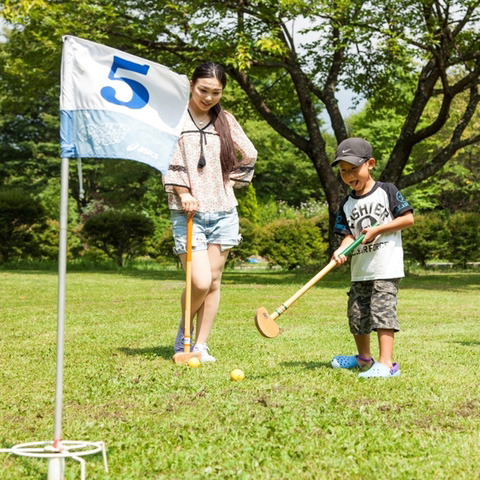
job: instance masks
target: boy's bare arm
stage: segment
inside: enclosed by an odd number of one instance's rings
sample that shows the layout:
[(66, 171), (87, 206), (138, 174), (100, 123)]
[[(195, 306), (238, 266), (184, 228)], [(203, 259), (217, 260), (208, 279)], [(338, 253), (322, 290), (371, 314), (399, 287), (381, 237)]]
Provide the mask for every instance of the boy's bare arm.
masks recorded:
[(362, 245), (368, 243), (375, 239), (378, 235), (383, 234), (392, 233), (409, 227), (414, 224), (414, 217), (412, 212), (406, 212), (406, 213), (385, 224), (367, 228), (362, 231), (365, 235)]
[(353, 243), (355, 239), (352, 235), (346, 235), (343, 239), (338, 249), (335, 250), (332, 256), (332, 258), (339, 266), (347, 261), (347, 257), (345, 255), (341, 255), (339, 254), (347, 248), (347, 247)]
[[(410, 211), (385, 224), (367, 228), (361, 232), (366, 235), (361, 244), (365, 244), (375, 239), (378, 235), (383, 234), (390, 233), (410, 227), (414, 224), (414, 216)], [(332, 257), (339, 266), (347, 261), (347, 257), (339, 254), (344, 250), (356, 239), (351, 235), (346, 235), (343, 239), (338, 249), (335, 250)]]

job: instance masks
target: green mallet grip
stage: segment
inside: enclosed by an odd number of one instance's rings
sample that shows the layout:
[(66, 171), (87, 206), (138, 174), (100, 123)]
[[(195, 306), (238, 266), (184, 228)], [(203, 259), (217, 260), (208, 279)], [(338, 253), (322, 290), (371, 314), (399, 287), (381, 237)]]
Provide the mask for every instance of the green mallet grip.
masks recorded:
[[(344, 255), (346, 256), (352, 252), (363, 240), (366, 234), (362, 234), (351, 244), (343, 250), (340, 254), (340, 255)], [(371, 227), (377, 226), (379, 222), (375, 222)]]

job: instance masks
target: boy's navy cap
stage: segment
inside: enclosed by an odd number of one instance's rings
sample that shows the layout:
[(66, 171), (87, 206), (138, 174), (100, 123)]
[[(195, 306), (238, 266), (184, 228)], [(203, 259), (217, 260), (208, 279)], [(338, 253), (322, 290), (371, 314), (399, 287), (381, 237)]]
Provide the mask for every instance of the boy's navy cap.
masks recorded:
[(372, 146), (362, 138), (352, 137), (341, 142), (338, 146), (335, 155), (335, 159), (331, 166), (335, 166), (340, 161), (345, 161), (359, 167), (367, 160), (372, 157)]

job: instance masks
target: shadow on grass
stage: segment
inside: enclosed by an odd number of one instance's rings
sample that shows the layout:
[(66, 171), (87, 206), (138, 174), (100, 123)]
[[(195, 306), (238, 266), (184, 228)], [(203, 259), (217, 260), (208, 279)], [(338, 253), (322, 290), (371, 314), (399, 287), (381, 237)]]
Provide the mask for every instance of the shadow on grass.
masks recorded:
[[(305, 274), (286, 272), (260, 272), (256, 273), (250, 272), (234, 272), (226, 270), (222, 276), (222, 284), (227, 285), (243, 285), (247, 284), (254, 285), (280, 285), (297, 284), (304, 281), (306, 283), (311, 277)], [(166, 280), (183, 282), (185, 278), (185, 274), (182, 270), (174, 271), (129, 271), (125, 270), (117, 273), (126, 276), (146, 280)]]
[(464, 272), (429, 274), (425, 273), (419, 274), (409, 274), (401, 280), (400, 287), (402, 289), (414, 289), (423, 290), (448, 291), (453, 292), (460, 291), (466, 288), (478, 288), (480, 291), (480, 273), (466, 271)]
[(452, 343), (459, 344), (463, 346), (480, 346), (480, 341), (454, 341), (450, 343)]
[(142, 348), (136, 348), (122, 347), (117, 349), (127, 356), (138, 355), (153, 356), (171, 360), (173, 354), (173, 350), (171, 345), (167, 346), (162, 346)]
[[(400, 289), (432, 290), (450, 292), (460, 291), (466, 288), (480, 288), (480, 271), (469, 270), (454, 272), (439, 272), (431, 273), (427, 271), (418, 273), (409, 272), (401, 282)], [(291, 271), (276, 270), (272, 271), (232, 270), (225, 270), (222, 279), (223, 285), (292, 285), (293, 292), (314, 277), (323, 266), (317, 268), (310, 267), (306, 269)], [(123, 276), (141, 280), (168, 281), (184, 282), (185, 277), (182, 269), (147, 269), (125, 268), (112, 270), (96, 269), (79, 269), (68, 266), (67, 271), (67, 284), (69, 275), (74, 275), (78, 274)], [(350, 270), (348, 266), (343, 266), (333, 270), (316, 284), (324, 288), (341, 288), (348, 289), (350, 284)], [(55, 270), (26, 269), (7, 269), (4, 273), (12, 273), (42, 275), (58, 275)]]
[(291, 361), (289, 362), (280, 362), (280, 366), (286, 367), (303, 368), (307, 370), (313, 370), (321, 368), (331, 368), (331, 366), (330, 362), (323, 362), (301, 361)]
[[(291, 272), (285, 271), (266, 271), (252, 272), (224, 270), (222, 277), (222, 285), (291, 285), (295, 286), (305, 284), (316, 275), (317, 271), (308, 272), (300, 271)], [(184, 273), (182, 270), (174, 271), (144, 271), (127, 270), (118, 272), (119, 274), (140, 279), (149, 280), (167, 280), (184, 281)], [(348, 286), (350, 279), (348, 270), (332, 272), (327, 278), (320, 279), (323, 286), (337, 288), (342, 285)]]
[[(465, 288), (477, 287), (480, 289), (480, 272), (465, 271), (461, 272), (408, 274), (401, 280), (400, 289), (413, 289), (457, 292)], [(279, 285), (292, 285), (294, 291), (314, 277), (323, 267), (319, 266), (318, 270), (298, 271), (291, 272), (287, 271), (257, 271), (225, 270), (222, 277), (222, 285)], [(117, 272), (96, 272), (118, 274), (145, 280), (172, 281), (184, 282), (184, 271), (180, 270), (157, 271), (125, 270)], [(323, 288), (341, 288), (348, 289), (350, 284), (350, 271), (348, 267), (341, 267), (329, 273), (318, 281), (317, 285)]]

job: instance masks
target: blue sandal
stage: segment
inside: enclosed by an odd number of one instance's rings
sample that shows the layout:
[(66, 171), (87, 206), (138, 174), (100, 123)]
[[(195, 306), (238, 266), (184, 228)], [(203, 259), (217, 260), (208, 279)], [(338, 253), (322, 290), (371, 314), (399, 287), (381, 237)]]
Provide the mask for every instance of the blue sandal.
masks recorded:
[(400, 369), (398, 363), (393, 363), (392, 369), (380, 363), (375, 363), (370, 369), (366, 371), (359, 374), (359, 378), (388, 378), (393, 377), (400, 376)]
[(334, 357), (331, 362), (332, 368), (336, 369), (340, 368), (344, 369), (363, 368), (369, 365), (362, 366), (361, 367), (357, 361), (357, 358), (365, 362), (370, 362), (372, 366), (375, 363), (373, 357), (367, 358), (363, 357), (359, 355), (348, 356), (340, 355)]

